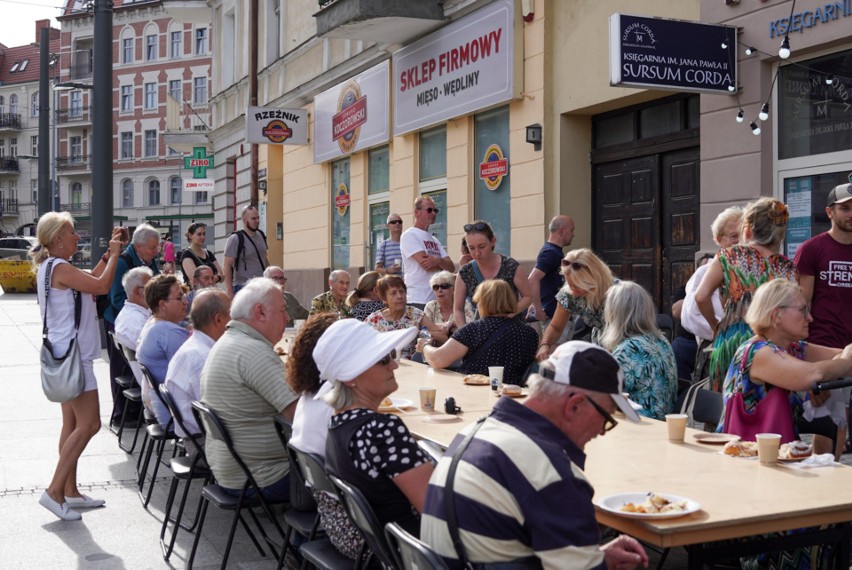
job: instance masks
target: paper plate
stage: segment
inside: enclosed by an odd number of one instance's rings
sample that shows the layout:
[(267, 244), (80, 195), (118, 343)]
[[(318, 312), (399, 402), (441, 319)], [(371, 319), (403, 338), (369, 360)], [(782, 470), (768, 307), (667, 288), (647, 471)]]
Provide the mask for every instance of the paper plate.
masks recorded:
[(645, 502), (647, 496), (647, 492), (633, 493), (621, 493), (608, 496), (596, 502), (597, 506), (606, 511), (616, 515), (628, 518), (643, 519), (665, 519), (681, 517), (696, 512), (701, 509), (701, 505), (697, 502), (687, 498), (666, 493), (654, 493), (673, 502), (687, 501), (685, 510), (681, 511), (658, 513), (644, 513), (626, 512), (619, 509), (627, 503), (641, 504)]
[(414, 403), (410, 400), (402, 398), (390, 397), (389, 399), (393, 402), (393, 406), (380, 406), (379, 409), (380, 412), (385, 412), (399, 410), (401, 409), (414, 407)]
[(700, 433), (693, 434), (693, 438), (700, 443), (707, 444), (722, 445), (732, 441), (737, 441), (741, 438), (736, 434), (716, 433), (702, 432)]

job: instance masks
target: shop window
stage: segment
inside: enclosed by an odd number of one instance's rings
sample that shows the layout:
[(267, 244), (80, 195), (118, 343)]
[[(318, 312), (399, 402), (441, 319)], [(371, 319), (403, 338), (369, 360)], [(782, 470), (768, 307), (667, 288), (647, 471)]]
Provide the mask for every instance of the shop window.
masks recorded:
[(350, 166), (349, 159), (347, 158), (332, 163), (331, 211), (332, 221), (332, 269), (349, 269), (350, 230)]
[(785, 238), (785, 253), (791, 260), (795, 255), (797, 248), (806, 240), (830, 229), (830, 221), (825, 211), (828, 193), (835, 186), (848, 182), (849, 171), (845, 168), (843, 171), (786, 178), (783, 183), (784, 191), (783, 201), (788, 205), (789, 220)]
[[(474, 119), (475, 136), (473, 169), (474, 189), (474, 218), (489, 221), (497, 237), (496, 250), (504, 255), (510, 255), (510, 243), (511, 223), (510, 208), (511, 186), (511, 160), (508, 155), (510, 147), (509, 140), (509, 107), (503, 107), (476, 115)], [(503, 177), (480, 178), (480, 164), (487, 162), (499, 161), (500, 157), (509, 159), (509, 172)]]
[(386, 226), (386, 220), (390, 213), (389, 204), (390, 193), (389, 188), (389, 146), (384, 146), (368, 151), (368, 189), (369, 221), (368, 266), (374, 266), (376, 249), (381, 242), (390, 236)]
[[(779, 121), (780, 126), (778, 139), (779, 159), (785, 159), (832, 152), (846, 151), (852, 148), (852, 82), (850, 78), (849, 61), (852, 57), (852, 49), (842, 52), (782, 67), (778, 81), (780, 102)], [(834, 77), (830, 85), (826, 80), (829, 76)]]
[(420, 194), (430, 196), (439, 210), (434, 224), (431, 225), (428, 231), (437, 238), (446, 248), (447, 242), (446, 180), (447, 166), (446, 126), (441, 126), (420, 132), (419, 137), (419, 182), (418, 189)]

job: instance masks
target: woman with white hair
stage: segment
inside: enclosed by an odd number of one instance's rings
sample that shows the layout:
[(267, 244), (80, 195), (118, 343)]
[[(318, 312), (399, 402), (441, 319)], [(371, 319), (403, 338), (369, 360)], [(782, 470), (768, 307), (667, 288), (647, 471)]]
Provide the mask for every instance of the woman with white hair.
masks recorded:
[[(100, 430), (100, 419), (97, 383), (93, 367), (93, 360), (100, 357), (100, 340), (94, 296), (106, 294), (112, 285), (121, 246), (119, 227), (113, 231), (108, 251), (91, 272), (83, 271), (67, 262), (76, 252), (80, 237), (75, 230), (73, 217), (67, 212), (48, 212), (40, 217), (37, 228), (38, 243), (30, 253), (34, 270), (37, 274), (38, 299), (42, 317), (46, 322), (50, 347), (55, 358), (68, 353), (73, 341), (79, 349), (85, 381), (83, 392), (73, 399), (61, 404), (63, 421), (59, 441), (59, 457), (52, 480), (38, 502), (62, 520), (78, 520), (82, 518), (75, 508), (101, 507), (105, 502), (81, 494), (77, 486), (77, 461), (90, 440)], [(76, 305), (79, 305), (79, 326), (75, 326)]]
[(420, 518), (433, 465), (422, 451), (400, 418), (392, 414), (382, 414), (377, 411), (383, 400), (398, 388), (394, 371), (399, 366), (396, 361), (396, 352), (411, 343), (418, 333), (416, 328), (380, 332), (367, 324), (353, 319), (346, 319), (333, 323), (322, 335), (312, 353), (321, 377), (333, 387), (323, 398), (335, 411), (330, 423), (326, 446), (326, 467), (329, 472), (354, 485), (363, 493), (373, 509), (382, 528), (389, 522), (396, 522), (415, 536), (419, 536)]
[(677, 390), (677, 371), (674, 352), (669, 342), (658, 328), (656, 322), (656, 310), (650, 294), (636, 282), (623, 281), (608, 289), (604, 313), (605, 327), (600, 338), (600, 344), (612, 353), (622, 369), (624, 377), (624, 388), (629, 394), (631, 399), (642, 406), (639, 414), (664, 421), (665, 415), (673, 411)]
[(435, 325), (439, 325), (447, 336), (451, 335), (458, 327), (475, 320), (475, 311), (469, 299), (465, 299), (464, 310), (465, 322), (457, 326), (454, 320), (453, 304), (454, 300), (455, 275), (448, 271), (444, 270), (431, 274), (430, 285), (436, 298), (428, 302), (424, 308), (424, 313)]

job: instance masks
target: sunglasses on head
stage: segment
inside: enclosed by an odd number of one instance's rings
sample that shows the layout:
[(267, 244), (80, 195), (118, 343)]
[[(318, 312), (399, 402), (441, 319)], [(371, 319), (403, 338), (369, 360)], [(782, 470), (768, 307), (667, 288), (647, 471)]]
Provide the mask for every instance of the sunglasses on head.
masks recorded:
[(403, 223), (402, 220), (392, 220), (387, 222), (390, 225), (400, 225)]
[(576, 271), (580, 271), (580, 270), (585, 268), (586, 266), (580, 262), (563, 259), (561, 263), (563, 268), (570, 266), (572, 270)]
[(442, 283), (440, 284), (436, 284), (432, 286), (433, 291), (436, 291), (440, 289), (445, 290), (446, 290), (452, 287), (452, 285), (448, 283)]
[(392, 351), (377, 362), (377, 364), (383, 366), (387, 366), (391, 361), (396, 359), (397, 353), (396, 349), (393, 349)]
[(420, 209), (425, 211), (430, 214), (435, 213), (435, 214), (439, 213), (440, 210), (438, 208), (428, 207), (426, 208), (420, 208)]
[(489, 227), (486, 222), (475, 222), (477, 223), (466, 224), (462, 227), (466, 233), (473, 231), (486, 231)]

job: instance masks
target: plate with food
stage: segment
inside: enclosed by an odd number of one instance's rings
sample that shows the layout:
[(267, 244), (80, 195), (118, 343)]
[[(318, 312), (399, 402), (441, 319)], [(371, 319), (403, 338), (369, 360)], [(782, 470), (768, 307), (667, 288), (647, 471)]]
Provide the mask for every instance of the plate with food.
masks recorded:
[(680, 517), (699, 511), (702, 506), (697, 502), (687, 498), (675, 495), (650, 492), (646, 493), (634, 493), (611, 494), (596, 503), (600, 508), (613, 514), (629, 518), (644, 519), (664, 519)]
[(797, 440), (792, 442), (781, 444), (779, 449), (778, 460), (781, 462), (796, 462), (801, 461), (813, 455), (813, 445)]
[(425, 417), (425, 421), (432, 423), (451, 423), (461, 421), (462, 419), (459, 415), (444, 414), (436, 413)]
[(756, 458), (758, 454), (758, 450), (756, 442), (750, 441), (731, 441), (726, 443), (722, 451), (723, 454), (735, 457), (746, 458)]
[(490, 385), (490, 379), (488, 376), (481, 374), (470, 374), (465, 376), (463, 380), (465, 385)]
[(520, 398), (528, 396), (528, 391), (524, 390), (521, 386), (509, 384), (504, 384), (501, 391), (502, 395), (514, 398)]
[(714, 445), (721, 445), (740, 440), (740, 436), (733, 434), (703, 432), (693, 434), (693, 439), (700, 443)]
[(382, 402), (379, 408), (379, 412), (384, 412), (404, 410), (404, 408), (409, 408), (414, 407), (414, 403), (410, 400), (402, 398), (392, 397), (387, 397)]

